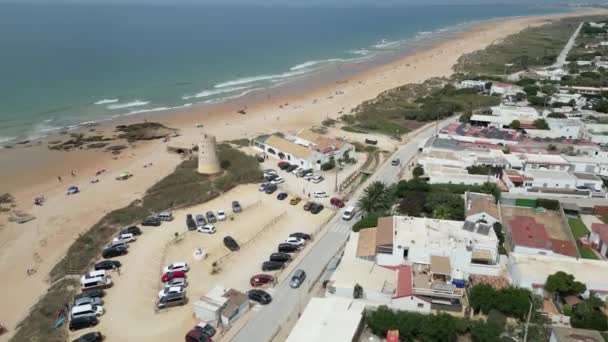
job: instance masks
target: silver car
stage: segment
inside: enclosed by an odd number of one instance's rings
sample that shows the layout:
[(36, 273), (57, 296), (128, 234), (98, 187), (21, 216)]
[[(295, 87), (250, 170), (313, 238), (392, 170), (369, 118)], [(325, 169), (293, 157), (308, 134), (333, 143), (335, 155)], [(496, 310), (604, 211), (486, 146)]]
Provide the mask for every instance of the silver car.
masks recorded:
[(290, 287), (296, 289), (294, 288), (299, 288), (304, 281), (306, 277), (306, 274), (304, 270), (300, 269), (299, 269), (294, 272), (290, 281)]
[(83, 297), (74, 300), (73, 307), (77, 306), (86, 305), (102, 305), (103, 303), (100, 297)]

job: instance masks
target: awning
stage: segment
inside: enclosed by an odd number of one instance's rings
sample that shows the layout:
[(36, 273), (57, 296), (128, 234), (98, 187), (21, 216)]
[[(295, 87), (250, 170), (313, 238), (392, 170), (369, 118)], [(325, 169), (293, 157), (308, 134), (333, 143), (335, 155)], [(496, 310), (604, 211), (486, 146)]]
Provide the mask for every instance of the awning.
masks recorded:
[(451, 275), (451, 271), (450, 260), (448, 257), (440, 256), (431, 256), (431, 272), (434, 274)]
[(486, 250), (474, 250), (472, 253), (472, 259), (479, 260), (484, 260), (491, 261), (493, 260), (491, 252)]

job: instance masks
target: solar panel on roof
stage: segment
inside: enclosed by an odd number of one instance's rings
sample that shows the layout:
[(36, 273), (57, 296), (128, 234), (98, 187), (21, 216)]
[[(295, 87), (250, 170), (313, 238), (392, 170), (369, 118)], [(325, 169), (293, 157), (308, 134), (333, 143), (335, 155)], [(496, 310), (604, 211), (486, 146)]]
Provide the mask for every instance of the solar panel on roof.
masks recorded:
[(466, 220), (463, 226), (463, 229), (467, 231), (472, 232), (474, 231), (475, 223), (467, 221)]
[(477, 228), (477, 233), (482, 235), (486, 235), (487, 236), (489, 234), (490, 226), (484, 225), (479, 225), (478, 230)]

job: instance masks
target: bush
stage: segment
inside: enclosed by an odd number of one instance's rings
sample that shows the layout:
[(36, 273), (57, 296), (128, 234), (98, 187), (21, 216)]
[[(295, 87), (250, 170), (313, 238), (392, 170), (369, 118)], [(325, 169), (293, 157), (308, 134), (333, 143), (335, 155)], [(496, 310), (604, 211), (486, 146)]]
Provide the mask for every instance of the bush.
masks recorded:
[(418, 165), (413, 169), (412, 173), (414, 178), (418, 178), (424, 175), (424, 170), (422, 166), (421, 165)]
[(326, 171), (331, 170), (335, 168), (336, 164), (334, 160), (330, 160), (330, 161), (325, 163), (321, 165), (321, 169), (322, 171)]
[(352, 228), (353, 232), (358, 232), (362, 229), (371, 228), (376, 227), (378, 223), (378, 218), (382, 216), (381, 215), (373, 213), (365, 216), (360, 219)]
[(549, 210), (558, 210), (560, 207), (560, 203), (558, 200), (548, 199), (538, 198), (536, 201), (536, 207), (542, 207)]
[(536, 129), (540, 129), (547, 130), (549, 129), (549, 126), (545, 119), (536, 119), (533, 123), (533, 124)]
[(486, 284), (479, 284), (472, 287), (470, 291), (469, 301), (471, 306), (476, 312), (480, 311), (485, 314), (489, 314), (492, 309), (496, 310), (505, 315), (521, 319), (524, 319), (528, 312), (530, 303), (530, 292), (526, 289), (510, 287), (505, 289), (497, 290)]

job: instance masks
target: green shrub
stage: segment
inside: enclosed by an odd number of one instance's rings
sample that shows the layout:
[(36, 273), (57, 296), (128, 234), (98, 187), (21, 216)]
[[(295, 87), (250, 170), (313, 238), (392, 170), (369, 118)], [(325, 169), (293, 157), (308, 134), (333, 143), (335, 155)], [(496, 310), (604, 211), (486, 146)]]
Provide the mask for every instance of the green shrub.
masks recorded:
[(376, 214), (372, 213), (365, 216), (360, 219), (352, 228), (353, 232), (358, 232), (362, 229), (371, 228), (376, 227), (378, 223), (378, 218), (381, 217), (379, 214)]
[(550, 210), (558, 210), (560, 207), (560, 203), (558, 200), (548, 199), (538, 198), (536, 201), (536, 207), (541, 207)]

